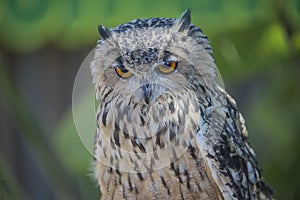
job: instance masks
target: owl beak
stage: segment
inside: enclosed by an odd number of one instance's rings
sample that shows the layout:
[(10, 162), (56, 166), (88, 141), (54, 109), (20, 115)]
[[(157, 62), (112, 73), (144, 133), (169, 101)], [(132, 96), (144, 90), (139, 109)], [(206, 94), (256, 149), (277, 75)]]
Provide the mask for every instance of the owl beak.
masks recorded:
[(149, 104), (152, 96), (152, 89), (150, 84), (146, 84), (142, 86), (144, 97), (146, 103)]

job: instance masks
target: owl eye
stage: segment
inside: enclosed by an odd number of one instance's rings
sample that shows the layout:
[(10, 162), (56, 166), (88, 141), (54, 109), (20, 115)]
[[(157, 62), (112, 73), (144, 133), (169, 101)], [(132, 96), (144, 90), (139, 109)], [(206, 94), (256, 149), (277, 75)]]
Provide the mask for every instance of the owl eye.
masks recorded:
[(172, 62), (167, 62), (167, 63), (163, 65), (159, 65), (158, 67), (159, 71), (165, 74), (168, 74), (175, 70), (177, 68), (177, 64), (179, 64), (175, 61), (170, 61)]
[(131, 72), (122, 65), (118, 65), (120, 66), (115, 67), (115, 70), (119, 77), (124, 78), (129, 78), (132, 74)]

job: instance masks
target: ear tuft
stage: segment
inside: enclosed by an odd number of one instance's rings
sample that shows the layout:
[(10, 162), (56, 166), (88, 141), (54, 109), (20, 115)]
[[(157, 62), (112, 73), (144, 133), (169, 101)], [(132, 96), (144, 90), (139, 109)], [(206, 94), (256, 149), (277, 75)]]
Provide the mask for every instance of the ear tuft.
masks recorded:
[(185, 30), (187, 28), (188, 28), (191, 23), (191, 11), (192, 10), (188, 9), (180, 16), (179, 21), (179, 27), (178, 31), (181, 32)]
[(99, 25), (98, 27), (98, 31), (101, 37), (105, 40), (109, 38), (110, 36), (111, 38), (111, 33), (109, 29), (104, 27), (105, 26)]

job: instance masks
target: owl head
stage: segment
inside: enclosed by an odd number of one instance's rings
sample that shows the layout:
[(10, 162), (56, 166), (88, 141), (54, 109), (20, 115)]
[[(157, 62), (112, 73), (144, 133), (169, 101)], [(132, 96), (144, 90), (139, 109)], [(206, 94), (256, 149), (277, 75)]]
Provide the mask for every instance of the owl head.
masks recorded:
[(199, 76), (204, 85), (207, 81), (215, 79), (215, 66), (212, 57), (212, 50), (209, 44), (208, 38), (202, 33), (201, 29), (191, 24), (190, 11), (189, 9), (182, 14), (180, 18), (160, 18), (138, 19), (122, 24), (115, 28), (106, 28), (101, 25), (98, 28), (101, 38), (98, 42), (94, 59), (91, 68), (93, 77), (93, 81), (98, 91), (106, 85), (110, 85), (116, 93), (123, 94), (123, 98), (127, 97), (136, 99), (136, 101), (143, 101), (147, 104), (153, 103), (162, 94), (167, 91), (178, 91), (189, 87), (195, 90), (197, 86), (193, 85), (195, 78)]

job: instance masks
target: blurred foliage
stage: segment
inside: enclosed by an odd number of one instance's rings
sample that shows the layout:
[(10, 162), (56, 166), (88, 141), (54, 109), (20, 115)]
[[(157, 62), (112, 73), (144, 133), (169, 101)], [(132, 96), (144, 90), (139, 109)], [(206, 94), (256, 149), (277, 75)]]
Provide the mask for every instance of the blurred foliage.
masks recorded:
[[(3, 104), (16, 124), (35, 159), (53, 191), (56, 199), (96, 199), (99, 195), (96, 184), (90, 176), (92, 157), (81, 143), (74, 125), (70, 106), (55, 128), (55, 135), (49, 139), (44, 133), (43, 129), (23, 99), (21, 89), (10, 70), (9, 66), (2, 60), (2, 54), (12, 54), (16, 56), (34, 54), (41, 49), (51, 47), (70, 52), (89, 46), (93, 47), (98, 39), (97, 26), (102, 24), (108, 27), (113, 27), (121, 23), (137, 18), (156, 17), (178, 17), (186, 8), (192, 8), (192, 22), (201, 27), (211, 40), (217, 65), (227, 88), (236, 99), (246, 119), (251, 140), (264, 171), (265, 180), (274, 187), (277, 199), (300, 199), (300, 173), (298, 169), (300, 165), (300, 127), (299, 123), (300, 113), (300, 0), (294, 0), (233, 0), (229, 1), (221, 0), (186, 1), (178, 0), (132, 0), (128, 1), (114, 0), (69, 0), (63, 1), (51, 0), (1, 0), (0, 7), (0, 90)], [(25, 186), (20, 183), (9, 166), (5, 158), (0, 153), (0, 199), (20, 199), (31, 194), (26, 194)]]
[(190, 7), (193, 11), (193, 20), (197, 25), (200, 24), (206, 32), (221, 32), (238, 28), (241, 29), (260, 21), (269, 21), (276, 16), (276, 6), (284, 6), (284, 9), (288, 10), (289, 17), (293, 19), (299, 19), (299, 2), (295, 0), (284, 1), (232, 0), (228, 3), (223, 0), (188, 1), (174, 0), (131, 0), (127, 2), (119, 0), (89, 0), (91, 1), (77, 0), (62, 1), (54, 0), (33, 0), (27, 1), (13, 0), (0, 2), (1, 14), (0, 13), (1, 35), (1, 43), (12, 49), (20, 51), (29, 51), (40, 47), (50, 42), (53, 42), (60, 47), (70, 49), (77, 48), (86, 43), (94, 43), (96, 35), (96, 28), (100, 23), (109, 26), (115, 26), (120, 23), (139, 17), (152, 17), (156, 16), (175, 17), (185, 9)]
[(0, 155), (0, 199), (19, 199), (26, 198), (25, 193), (22, 189), (22, 188), (19, 184), (14, 174), (6, 163), (4, 158)]

